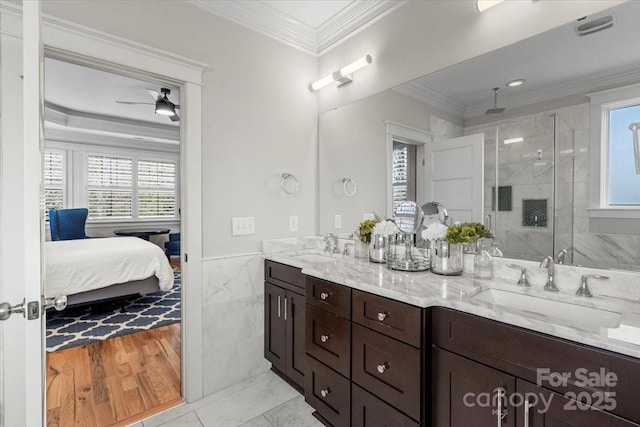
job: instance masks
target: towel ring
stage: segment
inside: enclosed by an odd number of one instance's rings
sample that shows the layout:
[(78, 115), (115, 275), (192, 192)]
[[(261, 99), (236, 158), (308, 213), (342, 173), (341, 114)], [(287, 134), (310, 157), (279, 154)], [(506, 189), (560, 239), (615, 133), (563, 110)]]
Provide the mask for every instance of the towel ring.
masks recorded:
[[(355, 195), (357, 191), (357, 187), (356, 183), (353, 179), (346, 177), (342, 179), (344, 194), (349, 197), (351, 197)], [(352, 191), (348, 191), (348, 184), (351, 183), (352, 187)]]
[[(281, 177), (281, 180), (280, 185), (283, 191), (287, 194), (292, 195), (297, 193), (298, 192), (299, 184), (298, 180), (294, 175), (287, 173), (283, 173)], [(287, 186), (286, 183), (288, 180), (293, 180), (294, 184), (292, 189), (291, 186)]]

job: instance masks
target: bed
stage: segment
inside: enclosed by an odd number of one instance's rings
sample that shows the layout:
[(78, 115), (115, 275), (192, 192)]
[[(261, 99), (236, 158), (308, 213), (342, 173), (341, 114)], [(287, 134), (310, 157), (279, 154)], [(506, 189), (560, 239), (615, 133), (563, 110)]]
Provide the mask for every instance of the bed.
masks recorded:
[(157, 245), (136, 237), (109, 237), (45, 242), (45, 293), (48, 298), (58, 295), (67, 295), (68, 305), (77, 305), (102, 300), (112, 299), (135, 294), (148, 294), (159, 290), (168, 291), (173, 287), (174, 278), (173, 271), (162, 249)]

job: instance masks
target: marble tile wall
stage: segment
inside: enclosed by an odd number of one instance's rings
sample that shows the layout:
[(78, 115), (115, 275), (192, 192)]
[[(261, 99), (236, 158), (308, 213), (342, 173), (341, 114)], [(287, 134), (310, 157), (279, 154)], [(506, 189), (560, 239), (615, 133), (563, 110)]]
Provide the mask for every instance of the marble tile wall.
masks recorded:
[[(598, 234), (589, 232), (589, 189), (590, 161), (589, 156), (590, 120), (590, 104), (584, 103), (558, 109), (485, 124), (465, 129), (465, 134), (484, 132), (485, 139), (485, 212), (490, 212), (498, 225), (495, 229), (497, 240), (506, 256), (531, 260), (539, 260), (552, 252), (552, 230), (556, 220), (556, 248), (570, 248), (570, 263), (608, 268), (640, 270), (640, 235)], [(501, 142), (505, 139), (520, 136), (525, 138), (525, 142), (506, 145), (501, 143), (498, 151), (499, 163), (499, 185), (512, 185), (513, 208), (511, 212), (491, 212), (491, 188), (495, 185), (496, 163), (496, 130)], [(548, 227), (527, 227), (522, 225), (522, 199), (548, 199)], [(550, 113), (556, 113), (558, 141), (556, 164), (557, 194), (555, 207), (551, 196), (553, 171), (553, 122)]]
[(203, 294), (202, 298), (203, 310), (203, 374), (204, 394), (208, 395), (259, 374), (268, 371), (270, 365), (263, 357), (264, 333), (264, 261), (261, 253), (241, 256), (209, 260), (203, 262)]

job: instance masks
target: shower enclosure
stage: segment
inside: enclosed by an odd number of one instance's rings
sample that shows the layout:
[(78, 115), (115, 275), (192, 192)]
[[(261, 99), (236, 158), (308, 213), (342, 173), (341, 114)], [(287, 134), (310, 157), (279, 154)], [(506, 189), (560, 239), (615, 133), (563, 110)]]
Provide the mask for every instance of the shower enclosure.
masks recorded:
[(490, 225), (498, 245), (505, 257), (539, 261), (548, 255), (567, 263), (573, 263), (575, 158), (575, 130), (556, 115), (548, 112), (528, 115), (474, 127), (471, 133), (485, 132), (485, 171), (484, 184), (485, 200), (484, 204), (485, 222)]

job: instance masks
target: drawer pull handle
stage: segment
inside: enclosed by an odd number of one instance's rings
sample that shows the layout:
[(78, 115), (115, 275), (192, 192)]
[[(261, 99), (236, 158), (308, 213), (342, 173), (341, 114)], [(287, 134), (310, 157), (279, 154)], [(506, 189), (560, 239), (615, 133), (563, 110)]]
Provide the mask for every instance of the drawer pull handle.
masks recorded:
[(383, 364), (379, 364), (377, 367), (378, 372), (381, 374), (383, 374), (389, 367), (389, 366), (385, 361)]
[(329, 388), (325, 388), (320, 391), (320, 395), (324, 398), (326, 398), (329, 394), (331, 391), (331, 389)]
[(320, 338), (323, 343), (326, 343), (329, 339), (330, 337), (327, 335), (321, 335), (321, 337)]
[(385, 320), (387, 318), (388, 314), (383, 312), (379, 312), (377, 315), (377, 319), (381, 322)]
[(329, 293), (323, 292), (320, 294), (320, 298), (323, 300), (327, 300), (330, 295)]

